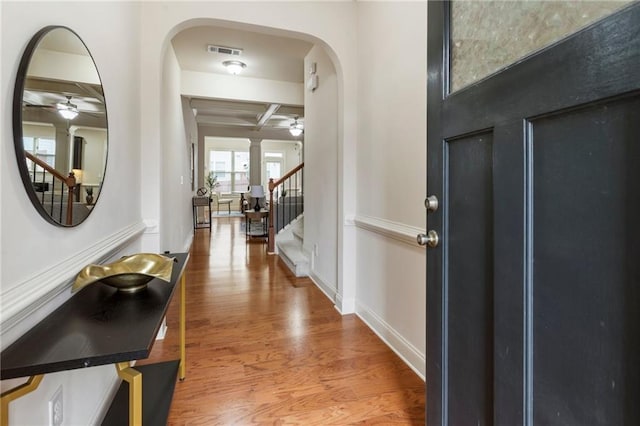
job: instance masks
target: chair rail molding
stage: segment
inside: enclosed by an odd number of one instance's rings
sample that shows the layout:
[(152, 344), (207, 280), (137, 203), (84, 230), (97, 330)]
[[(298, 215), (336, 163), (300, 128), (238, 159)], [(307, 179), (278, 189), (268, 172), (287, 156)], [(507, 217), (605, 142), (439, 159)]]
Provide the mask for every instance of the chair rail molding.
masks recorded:
[(90, 263), (100, 263), (105, 261), (132, 242), (136, 238), (143, 234), (146, 228), (144, 222), (139, 222), (121, 229), (77, 253), (71, 255), (53, 266), (38, 272), (20, 283), (0, 294), (1, 330), (1, 337), (5, 340), (7, 332), (33, 313), (53, 300), (65, 290), (70, 288), (77, 273), (85, 266)]
[(424, 229), (380, 218), (363, 215), (356, 215), (353, 219), (356, 227), (385, 236), (385, 237), (394, 239), (412, 246), (423, 249), (423, 247), (418, 244), (416, 239), (417, 235), (426, 232)]

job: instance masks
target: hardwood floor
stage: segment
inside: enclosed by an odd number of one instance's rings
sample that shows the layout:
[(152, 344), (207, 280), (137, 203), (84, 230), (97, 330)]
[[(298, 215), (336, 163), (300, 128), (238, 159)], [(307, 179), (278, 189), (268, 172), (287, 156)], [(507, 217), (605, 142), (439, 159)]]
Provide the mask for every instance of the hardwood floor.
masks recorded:
[[(295, 278), (277, 257), (266, 255), (266, 244), (256, 241), (246, 244), (239, 217), (214, 219), (211, 235), (208, 229), (197, 229), (186, 274), (187, 288), (186, 381), (177, 383), (169, 419), (169, 425), (279, 425), (290, 424), (307, 425), (388, 424), (421, 425), (425, 423), (425, 383), (406, 365), (355, 315), (341, 316), (327, 297), (308, 278)], [(165, 340), (156, 342), (148, 362), (179, 358), (178, 335), (179, 297), (174, 297), (167, 318), (169, 329)]]

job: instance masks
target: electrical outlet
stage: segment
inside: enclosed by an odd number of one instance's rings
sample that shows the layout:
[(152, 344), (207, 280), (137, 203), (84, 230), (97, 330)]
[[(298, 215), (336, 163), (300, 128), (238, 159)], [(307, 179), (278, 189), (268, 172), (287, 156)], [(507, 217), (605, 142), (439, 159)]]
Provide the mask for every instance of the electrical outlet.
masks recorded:
[(49, 401), (49, 426), (61, 426), (63, 423), (63, 396), (62, 387), (60, 385)]

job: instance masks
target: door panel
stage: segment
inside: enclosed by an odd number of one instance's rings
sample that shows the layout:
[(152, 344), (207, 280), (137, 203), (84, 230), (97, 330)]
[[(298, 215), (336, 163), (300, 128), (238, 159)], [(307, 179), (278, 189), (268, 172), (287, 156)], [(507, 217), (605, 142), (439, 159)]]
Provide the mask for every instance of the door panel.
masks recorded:
[[(449, 219), (447, 235), (447, 249), (448, 267), (446, 283), (447, 325), (448, 374), (447, 382), (449, 403), (448, 418), (450, 423), (456, 425), (475, 424), (490, 424), (493, 416), (493, 253), (492, 134), (485, 132), (448, 141), (446, 148), (448, 188), (448, 203), (445, 207)], [(465, 309), (455, 309), (463, 305)]]
[(532, 121), (531, 146), (533, 157), (533, 226), (535, 231), (533, 246), (533, 370), (534, 422), (538, 424), (595, 425), (640, 424), (640, 405), (633, 402), (640, 393), (640, 339), (640, 310), (639, 297), (640, 269), (638, 265), (640, 227), (636, 221), (640, 216), (640, 122), (640, 99), (632, 98)]
[(640, 4), (634, 5), (497, 74), (453, 94), (448, 94), (448, 2), (429, 1), (427, 193), (439, 197), (442, 208), (428, 214), (428, 227), (442, 236), (439, 246), (427, 250), (427, 419), (429, 425), (634, 425), (640, 424), (640, 408), (634, 403), (640, 393), (640, 290), (640, 227), (636, 222), (640, 212)]

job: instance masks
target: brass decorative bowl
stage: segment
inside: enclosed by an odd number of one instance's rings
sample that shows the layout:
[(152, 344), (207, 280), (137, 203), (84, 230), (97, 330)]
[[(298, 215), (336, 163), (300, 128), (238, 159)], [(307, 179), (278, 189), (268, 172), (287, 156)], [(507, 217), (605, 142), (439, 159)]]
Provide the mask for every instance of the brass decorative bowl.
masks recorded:
[(118, 291), (131, 293), (144, 289), (151, 280), (157, 278), (170, 283), (174, 258), (152, 253), (141, 253), (123, 257), (117, 261), (109, 264), (101, 265), (91, 264), (82, 269), (77, 276), (72, 288), (72, 292), (75, 292), (90, 284), (97, 282), (101, 282), (118, 289)]

